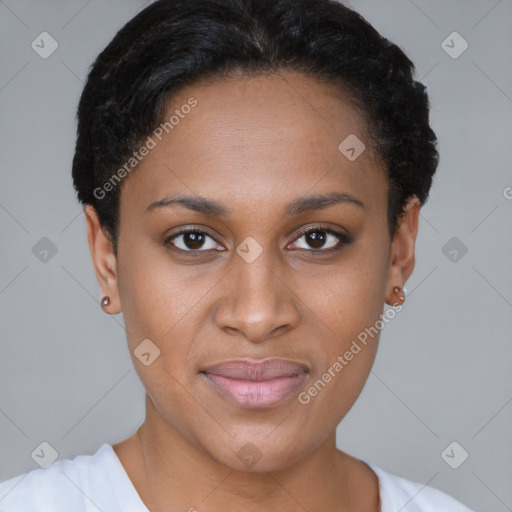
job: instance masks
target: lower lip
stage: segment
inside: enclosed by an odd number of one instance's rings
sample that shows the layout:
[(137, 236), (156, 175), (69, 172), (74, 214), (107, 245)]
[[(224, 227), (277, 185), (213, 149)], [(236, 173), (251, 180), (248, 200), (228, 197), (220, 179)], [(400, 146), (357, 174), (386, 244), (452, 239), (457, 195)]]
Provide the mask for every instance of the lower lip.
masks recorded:
[(264, 381), (255, 381), (234, 379), (212, 374), (205, 373), (203, 374), (214, 386), (217, 391), (225, 397), (232, 400), (241, 407), (248, 408), (266, 408), (278, 405), (286, 399), (303, 383), (308, 374), (304, 372), (299, 374), (287, 377), (276, 378)]

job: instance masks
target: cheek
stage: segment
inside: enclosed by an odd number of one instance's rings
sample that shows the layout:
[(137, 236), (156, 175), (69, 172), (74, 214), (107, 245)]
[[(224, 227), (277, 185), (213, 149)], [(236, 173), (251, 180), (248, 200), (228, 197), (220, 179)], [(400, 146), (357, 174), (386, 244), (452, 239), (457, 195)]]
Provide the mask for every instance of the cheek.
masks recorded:
[[(162, 403), (162, 412), (167, 407), (188, 399), (183, 389), (188, 389), (194, 377), (198, 358), (196, 341), (200, 334), (198, 333), (208, 314), (208, 296), (221, 276), (222, 270), (218, 272), (193, 270), (192, 266), (172, 264), (165, 251), (149, 247), (145, 249), (142, 245), (126, 254), (119, 262), (119, 287), (121, 296), (128, 343), (133, 363), (141, 381), (155, 404)], [(138, 347), (147, 338), (157, 347), (158, 356), (150, 366), (145, 366), (137, 357)], [(191, 405), (183, 403), (186, 408)]]
[(191, 324), (185, 320), (193, 310), (195, 306), (208, 291), (208, 276), (197, 273), (190, 266), (173, 264), (164, 249), (147, 246), (139, 246), (130, 252), (125, 252), (123, 258), (119, 258), (119, 285), (125, 322), (130, 334), (140, 337), (152, 337), (163, 341), (175, 331), (179, 331)]
[(307, 389), (303, 402), (311, 402), (312, 409), (321, 414), (327, 411), (335, 411), (336, 421), (340, 420), (352, 406), (364, 386), (374, 361), (378, 346), (381, 328), (385, 325), (382, 321), (384, 306), (384, 298), (387, 279), (387, 264), (385, 238), (380, 246), (375, 245), (375, 238), (367, 237), (366, 240), (373, 240), (370, 248), (362, 239), (360, 244), (342, 265), (327, 274), (317, 275), (315, 280), (309, 278), (305, 281), (316, 282), (316, 286), (307, 293), (305, 287), (300, 294), (307, 298), (308, 309), (318, 318), (323, 329), (317, 348), (322, 354), (317, 354), (314, 379), (311, 379), (313, 386)]
[[(118, 263), (119, 273), (119, 289), (121, 297), (128, 343), (134, 367), (145, 389), (162, 416), (175, 425), (181, 422), (179, 415), (175, 417), (173, 411), (185, 410), (191, 406), (188, 393), (182, 391), (187, 388), (187, 375), (185, 371), (191, 345), (194, 338), (194, 326), (198, 321), (196, 317), (201, 298), (205, 293), (206, 282), (191, 284), (177, 266), (171, 266), (163, 251), (161, 257), (154, 248), (145, 250), (141, 245), (129, 252), (124, 252)], [(150, 344), (145, 352), (149, 352), (151, 362), (146, 365), (143, 358), (139, 359), (143, 340), (149, 339), (156, 349)]]
[(365, 240), (361, 239), (337, 266), (318, 268), (305, 272), (301, 271), (300, 276), (295, 283), (297, 294), (305, 305), (310, 317), (319, 319), (329, 332), (334, 343), (324, 344), (333, 356), (333, 350), (339, 351), (353, 338), (366, 328), (374, 324), (383, 311), (385, 291), (387, 282), (387, 261), (384, 250), (369, 245)]
[[(322, 322), (329, 328), (324, 330), (317, 347), (314, 370), (308, 384), (297, 400), (304, 407), (305, 427), (315, 432), (320, 438), (338, 425), (354, 404), (364, 387), (374, 362), (377, 351), (382, 320), (383, 306), (380, 294), (376, 293), (376, 283), (377, 275), (355, 272), (354, 276), (346, 275), (337, 282), (332, 280), (328, 291), (323, 293), (322, 311)], [(310, 300), (318, 304), (319, 298), (311, 297)]]

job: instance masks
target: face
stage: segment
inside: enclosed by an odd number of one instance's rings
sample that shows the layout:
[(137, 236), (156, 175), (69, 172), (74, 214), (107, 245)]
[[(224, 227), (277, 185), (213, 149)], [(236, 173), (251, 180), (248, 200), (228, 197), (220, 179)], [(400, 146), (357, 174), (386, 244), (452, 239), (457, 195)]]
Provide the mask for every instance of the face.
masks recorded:
[[(299, 74), (289, 73), (270, 77), (225, 79), (188, 87), (173, 97), (166, 120), (178, 109), (172, 128), (152, 138), (156, 144), (123, 183), (120, 204), (119, 250), (115, 261), (110, 253), (109, 279), (99, 278), (117, 311), (123, 312), (132, 360), (160, 422), (212, 459), (230, 468), (248, 471), (243, 454), (261, 459), (252, 471), (269, 471), (286, 467), (319, 447), (335, 430), (360, 393), (369, 374), (377, 350), (378, 334), (363, 342), (361, 333), (378, 323), (391, 286), (402, 286), (413, 267), (414, 219), (402, 229), (402, 260), (395, 259), (396, 247), (389, 238), (387, 223), (387, 180), (381, 164), (369, 148), (361, 118), (336, 89)], [(338, 147), (352, 133), (367, 146), (356, 159), (349, 159)], [(147, 366), (133, 353), (144, 352)]]

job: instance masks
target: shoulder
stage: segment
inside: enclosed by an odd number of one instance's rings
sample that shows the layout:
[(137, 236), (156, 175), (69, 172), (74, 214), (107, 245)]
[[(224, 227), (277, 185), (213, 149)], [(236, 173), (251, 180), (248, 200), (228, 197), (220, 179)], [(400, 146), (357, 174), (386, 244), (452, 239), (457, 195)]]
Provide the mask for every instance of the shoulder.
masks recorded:
[(439, 490), (414, 481), (409, 480), (391, 473), (376, 465), (368, 462), (364, 462), (373, 469), (379, 480), (379, 488), (381, 499), (381, 512), (394, 512), (397, 510), (404, 512), (473, 512), (470, 508), (455, 499), (447, 494)]
[[(71, 512), (78, 512), (94, 510), (98, 507), (103, 510), (118, 510), (113, 492), (112, 482), (109, 482), (109, 475), (112, 475), (113, 453), (112, 447), (107, 444), (103, 444), (94, 455), (79, 455), (71, 459), (65, 459), (57, 460), (46, 469), (40, 468), (32, 470), (4, 481), (0, 483), (0, 511), (5, 512)], [(101, 508), (106, 506), (111, 508)]]

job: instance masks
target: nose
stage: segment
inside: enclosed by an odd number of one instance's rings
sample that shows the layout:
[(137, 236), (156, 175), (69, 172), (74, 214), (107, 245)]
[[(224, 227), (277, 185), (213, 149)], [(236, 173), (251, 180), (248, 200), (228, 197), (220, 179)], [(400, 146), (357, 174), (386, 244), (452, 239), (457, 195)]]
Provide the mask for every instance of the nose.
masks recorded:
[(285, 266), (278, 263), (277, 258), (272, 257), (269, 250), (263, 250), (256, 260), (249, 263), (236, 254), (233, 259), (234, 268), (229, 272), (223, 285), (223, 292), (216, 304), (214, 317), (216, 325), (227, 333), (244, 337), (252, 343), (260, 343), (266, 340), (271, 339), (297, 327), (300, 320), (300, 314), (297, 305), (298, 301), (294, 293)]

